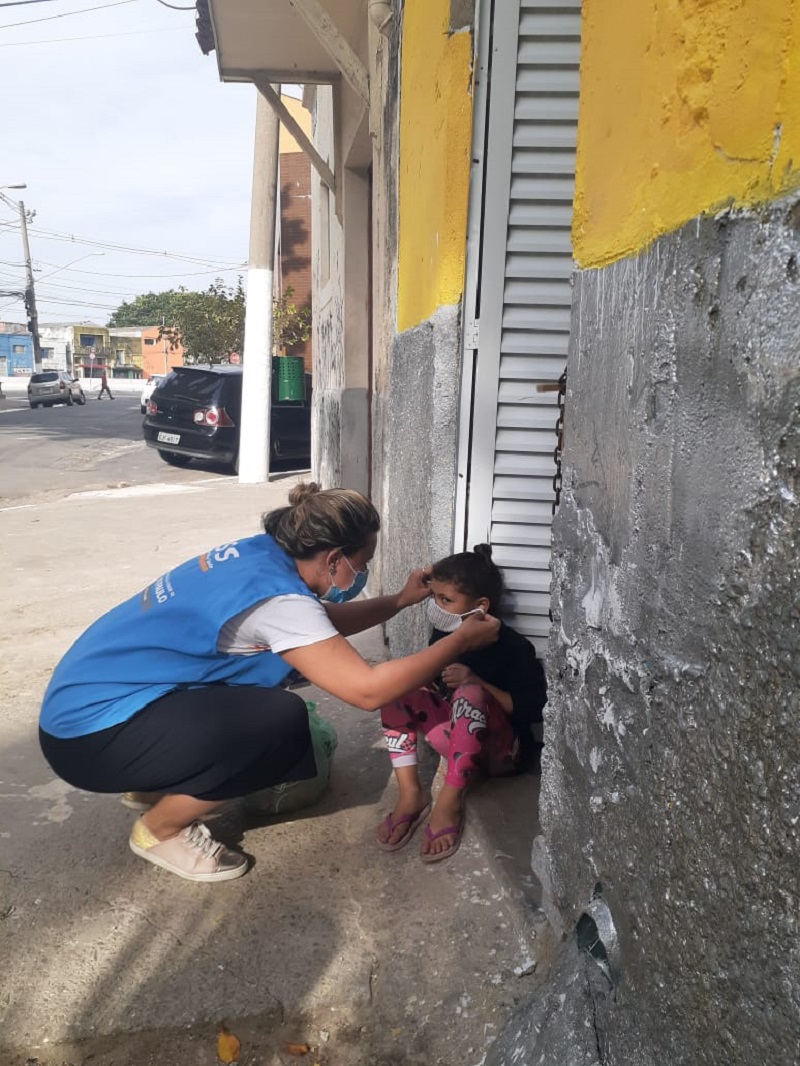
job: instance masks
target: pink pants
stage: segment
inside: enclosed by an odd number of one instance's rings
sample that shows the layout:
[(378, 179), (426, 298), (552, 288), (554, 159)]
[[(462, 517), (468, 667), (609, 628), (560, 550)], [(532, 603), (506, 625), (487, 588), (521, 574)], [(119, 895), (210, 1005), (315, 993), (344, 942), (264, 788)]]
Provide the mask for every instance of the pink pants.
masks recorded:
[(515, 772), (518, 745), (509, 717), (498, 703), (480, 684), (468, 683), (456, 688), (449, 701), (424, 687), (410, 692), (381, 708), (381, 720), (393, 769), (417, 764), (417, 734), (422, 733), (434, 750), (447, 759), (446, 783), (460, 789), (481, 775), (500, 776)]

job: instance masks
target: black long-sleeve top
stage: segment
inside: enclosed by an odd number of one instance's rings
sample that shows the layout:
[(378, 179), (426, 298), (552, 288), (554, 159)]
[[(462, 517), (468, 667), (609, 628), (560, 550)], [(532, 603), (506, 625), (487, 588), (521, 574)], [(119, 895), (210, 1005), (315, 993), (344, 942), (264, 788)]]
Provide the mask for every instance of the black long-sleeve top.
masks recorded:
[[(456, 661), (468, 667), (478, 678), (510, 694), (512, 699), (511, 723), (522, 742), (527, 743), (530, 737), (530, 725), (542, 721), (542, 711), (547, 699), (546, 681), (543, 669), (532, 644), (523, 636), (502, 621), (496, 644), (465, 653)], [(447, 634), (434, 628), (429, 643), (433, 644)]]

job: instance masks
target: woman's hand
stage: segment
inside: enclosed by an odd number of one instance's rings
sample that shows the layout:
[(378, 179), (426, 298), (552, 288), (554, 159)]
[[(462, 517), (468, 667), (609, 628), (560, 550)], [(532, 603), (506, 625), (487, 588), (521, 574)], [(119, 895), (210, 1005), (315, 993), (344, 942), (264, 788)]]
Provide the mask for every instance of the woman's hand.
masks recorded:
[(496, 642), (498, 638), (501, 624), (497, 618), (489, 614), (477, 613), (464, 618), (461, 625), (454, 633), (461, 638), (463, 651), (468, 651), (487, 646)]
[(411, 572), (404, 586), (397, 596), (397, 605), (399, 609), (419, 603), (426, 599), (430, 595), (429, 580), (430, 575), (428, 568), (420, 568)]
[(454, 663), (444, 668), (441, 675), (442, 681), (450, 690), (454, 690), (461, 685), (478, 680), (477, 676), (464, 664)]

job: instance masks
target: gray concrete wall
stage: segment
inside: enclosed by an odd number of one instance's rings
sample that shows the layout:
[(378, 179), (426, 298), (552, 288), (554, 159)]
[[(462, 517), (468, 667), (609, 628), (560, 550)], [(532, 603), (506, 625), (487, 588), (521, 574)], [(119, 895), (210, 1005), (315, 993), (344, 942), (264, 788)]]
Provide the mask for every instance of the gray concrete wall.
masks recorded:
[[(380, 507), (384, 525), (380, 539), (383, 588), (394, 591), (402, 585), (409, 571), (450, 553), (451, 548), (456, 458), (455, 452), (460, 362), (460, 306), (439, 308), (431, 319), (395, 337), (392, 347), (387, 389), (375, 399), (381, 428), (381, 453), (383, 494)], [(428, 628), (422, 607), (403, 612), (386, 626), (390, 652), (394, 657), (418, 650), (428, 640)]]
[[(565, 485), (554, 527), (554, 624), (548, 660), (550, 695), (546, 716), (541, 805), (544, 834), (534, 845), (534, 867), (544, 884), (550, 919), (568, 937), (592, 897), (607, 904), (618, 936), (616, 995), (594, 1006), (600, 1062), (731, 1066), (796, 1062), (800, 1040), (800, 962), (798, 956), (798, 821), (800, 817), (800, 648), (798, 644), (798, 412), (800, 401), (800, 204), (786, 203), (762, 211), (694, 221), (639, 256), (576, 277), (566, 413)], [(566, 1061), (539, 1051), (520, 1061)]]
[(339, 271), (339, 252), (332, 256), (331, 282), (325, 291), (326, 299), (315, 308), (314, 367), (314, 378), (312, 420), (312, 476), (326, 488), (341, 485), (341, 396), (344, 385), (344, 350), (343, 299), (339, 285), (335, 284)]
[(356, 131), (366, 123), (364, 103), (340, 87), (320, 86), (315, 90), (314, 139), (320, 153), (334, 165), (338, 191), (335, 197), (325, 191), (316, 175), (312, 179), (314, 314), (314, 391), (312, 429), (312, 475), (323, 487), (342, 486), (365, 492), (369, 491), (370, 454), (369, 425), (370, 408), (369, 399), (370, 369), (369, 346), (369, 181), (350, 170), (341, 125), (349, 127), (347, 142), (351, 152), (362, 149)]

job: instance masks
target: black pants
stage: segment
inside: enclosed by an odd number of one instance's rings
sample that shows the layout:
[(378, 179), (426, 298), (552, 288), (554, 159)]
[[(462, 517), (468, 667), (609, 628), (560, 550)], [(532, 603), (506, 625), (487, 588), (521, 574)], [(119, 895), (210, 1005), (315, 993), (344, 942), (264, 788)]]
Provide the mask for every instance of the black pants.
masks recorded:
[(187, 795), (206, 800), (223, 800), (237, 797), (283, 782), (308, 779), (317, 775), (305, 703), (297, 694), (279, 688), (215, 685), (208, 687), (176, 691), (159, 698), (122, 724), (77, 738), (61, 739), (40, 730), (40, 748), (55, 773), (74, 787), (93, 792), (158, 791)]

